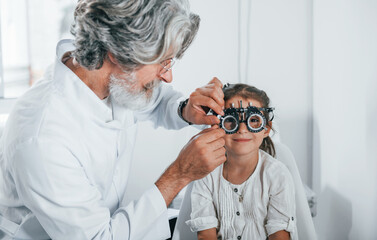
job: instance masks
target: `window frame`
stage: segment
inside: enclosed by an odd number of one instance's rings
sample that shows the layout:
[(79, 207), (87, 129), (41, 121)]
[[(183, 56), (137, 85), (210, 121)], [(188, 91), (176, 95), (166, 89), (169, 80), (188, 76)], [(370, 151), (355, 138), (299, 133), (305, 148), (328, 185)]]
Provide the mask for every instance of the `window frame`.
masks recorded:
[[(2, 48), (2, 43), (1, 26), (1, 17), (0, 20), (0, 99), (4, 99), (4, 90), (5, 84), (3, 72), (3, 65)], [(0, 13), (2, 8), (1, 4), (1, 0), (0, 2)]]
[[(3, 114), (9, 114), (13, 106), (17, 99), (15, 98), (6, 98), (4, 97), (5, 87), (5, 83), (3, 71), (3, 57), (2, 48), (1, 21), (1, 17), (0, 19), (0, 115)], [(0, 13), (2, 8), (1, 4), (1, 0), (0, 3)]]

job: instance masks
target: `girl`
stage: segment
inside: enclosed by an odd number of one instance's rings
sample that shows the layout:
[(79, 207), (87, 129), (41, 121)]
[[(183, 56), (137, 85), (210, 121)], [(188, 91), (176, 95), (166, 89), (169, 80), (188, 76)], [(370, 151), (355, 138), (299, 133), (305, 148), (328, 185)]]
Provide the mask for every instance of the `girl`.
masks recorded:
[(198, 239), (241, 239), (250, 240), (279, 239), (283, 240), (297, 239), (297, 234), (295, 220), (295, 200), (293, 180), (287, 168), (280, 162), (273, 158), (275, 151), (273, 143), (269, 136), (272, 124), (271, 113), (273, 109), (269, 107), (269, 99), (265, 92), (254, 87), (244, 84), (235, 84), (224, 87), (225, 115), (220, 118), (220, 126), (228, 133), (225, 138), (225, 146), (227, 153), (227, 161), (204, 178), (194, 182), (191, 198), (192, 204), (191, 220), (186, 222), (192, 230), (198, 232)]

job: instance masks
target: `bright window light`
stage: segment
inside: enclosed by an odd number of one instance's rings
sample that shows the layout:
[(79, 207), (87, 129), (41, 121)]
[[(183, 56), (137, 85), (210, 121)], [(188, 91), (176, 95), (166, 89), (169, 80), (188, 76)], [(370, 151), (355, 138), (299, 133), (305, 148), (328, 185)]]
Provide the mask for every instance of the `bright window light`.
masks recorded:
[(68, 0), (0, 0), (0, 27), (1, 31), (0, 38), (1, 49), (0, 54), (2, 58), (2, 66), (0, 66), (0, 71), (3, 70), (2, 74), (4, 82), (1, 87), (6, 98), (13, 98), (21, 95), (36, 81), (42, 77), (45, 70), (54, 60), (56, 44), (60, 39), (67, 38), (72, 38), (69, 32), (71, 24), (73, 20), (73, 14), (76, 1)]

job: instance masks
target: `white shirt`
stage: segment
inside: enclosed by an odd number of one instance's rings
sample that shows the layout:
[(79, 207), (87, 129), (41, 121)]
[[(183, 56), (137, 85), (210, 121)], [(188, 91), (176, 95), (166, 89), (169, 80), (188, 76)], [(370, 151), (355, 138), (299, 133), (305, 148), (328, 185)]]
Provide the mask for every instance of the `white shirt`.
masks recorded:
[(122, 108), (109, 99), (108, 105), (100, 99), (72, 72), (61, 61), (63, 54), (74, 49), (71, 41), (63, 40), (58, 44), (56, 61), (52, 69), (23, 96), (19, 99), (9, 117), (0, 145), (0, 238), (2, 232), (10, 238), (37, 239), (165, 239), (170, 236), (166, 203), (155, 184), (137, 200), (126, 206), (123, 201), (125, 194), (136, 134), (136, 122), (140, 120), (151, 120), (158, 126), (176, 129), (189, 125), (178, 117), (177, 108), (182, 96), (164, 84), (160, 87), (151, 104), (141, 111), (136, 113)]
[[(217, 228), (219, 239), (259, 239), (264, 240), (270, 235), (278, 231), (283, 230), (289, 231), (292, 239), (297, 239), (297, 233), (295, 221), (295, 197), (293, 180), (288, 170), (282, 163), (263, 151), (259, 149), (259, 159), (255, 170), (252, 174), (246, 181), (239, 185), (232, 184), (223, 177), (223, 165), (219, 166), (211, 173), (202, 179), (195, 181), (193, 187), (191, 195), (192, 208), (191, 219), (186, 222), (194, 232), (212, 228)], [(243, 198), (240, 202), (240, 197)]]

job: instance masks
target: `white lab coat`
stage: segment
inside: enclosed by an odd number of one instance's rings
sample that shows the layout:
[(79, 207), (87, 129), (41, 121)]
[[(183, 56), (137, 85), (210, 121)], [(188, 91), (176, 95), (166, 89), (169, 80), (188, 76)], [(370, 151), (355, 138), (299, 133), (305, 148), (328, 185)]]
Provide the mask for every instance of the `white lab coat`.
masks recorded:
[(117, 106), (110, 98), (110, 108), (102, 101), (72, 72), (61, 61), (63, 54), (74, 49), (72, 41), (64, 40), (57, 45), (57, 58), (52, 69), (23, 96), (17, 102), (8, 120), (0, 145), (0, 238), (43, 239), (156, 239), (167, 239), (170, 235), (166, 204), (158, 188), (154, 185), (137, 200), (125, 206), (124, 201), (137, 128), (136, 121), (151, 119), (157, 126), (176, 129), (189, 125), (178, 117), (177, 112), (178, 103), (182, 100), (182, 96), (163, 83), (152, 103), (140, 112), (133, 112)]

